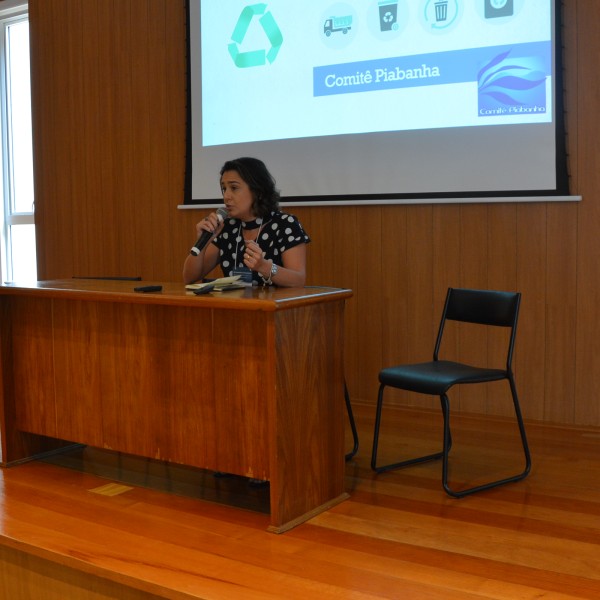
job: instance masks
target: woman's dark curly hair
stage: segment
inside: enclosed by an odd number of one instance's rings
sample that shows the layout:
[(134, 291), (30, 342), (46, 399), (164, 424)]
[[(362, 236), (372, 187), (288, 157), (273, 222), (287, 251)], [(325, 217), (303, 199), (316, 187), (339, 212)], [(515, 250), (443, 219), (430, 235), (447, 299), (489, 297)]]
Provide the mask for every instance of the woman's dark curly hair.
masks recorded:
[(250, 157), (242, 157), (237, 159), (228, 161), (221, 168), (220, 174), (221, 178), (225, 171), (236, 171), (243, 180), (249, 187), (253, 195), (253, 201), (252, 210), (257, 217), (265, 218), (269, 216), (273, 211), (277, 211), (279, 207), (280, 193), (276, 188), (276, 184), (275, 180), (268, 170), (266, 166), (261, 160)]

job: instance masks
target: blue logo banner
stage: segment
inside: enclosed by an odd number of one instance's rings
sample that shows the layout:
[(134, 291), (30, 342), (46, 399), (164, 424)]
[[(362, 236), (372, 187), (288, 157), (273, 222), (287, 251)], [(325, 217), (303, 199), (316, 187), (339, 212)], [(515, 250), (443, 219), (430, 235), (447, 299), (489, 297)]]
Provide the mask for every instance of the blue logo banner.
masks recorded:
[(528, 107), (533, 111), (546, 112), (546, 78), (551, 75), (551, 44), (550, 41), (459, 50), (451, 52), (434, 53), (314, 67), (313, 72), (313, 93), (314, 97), (426, 86), (462, 83), (477, 83), (479, 116), (510, 114), (514, 115)]

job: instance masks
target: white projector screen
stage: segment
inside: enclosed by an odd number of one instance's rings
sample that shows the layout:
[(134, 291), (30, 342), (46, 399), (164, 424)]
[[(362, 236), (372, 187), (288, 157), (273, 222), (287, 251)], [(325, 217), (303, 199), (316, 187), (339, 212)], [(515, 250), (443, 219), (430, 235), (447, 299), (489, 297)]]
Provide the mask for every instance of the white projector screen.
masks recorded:
[(557, 107), (557, 0), (359, 0), (343, 2), (316, 0), (304, 3), (276, 0), (255, 4), (242, 0), (189, 0), (189, 79), (187, 204), (209, 204), (219, 198), (219, 169), (226, 160), (251, 155), (263, 160), (276, 179), (284, 200), (335, 200), (507, 196), (566, 194), (561, 107)]

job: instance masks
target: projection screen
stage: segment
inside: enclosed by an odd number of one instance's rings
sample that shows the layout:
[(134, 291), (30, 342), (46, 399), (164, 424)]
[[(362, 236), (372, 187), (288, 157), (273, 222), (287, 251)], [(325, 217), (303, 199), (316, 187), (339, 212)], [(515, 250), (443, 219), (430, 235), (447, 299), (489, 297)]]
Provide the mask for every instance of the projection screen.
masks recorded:
[(186, 204), (210, 204), (219, 198), (219, 169), (227, 159), (252, 155), (266, 161), (286, 201), (378, 201), (416, 198), (507, 197), (567, 194), (561, 98), (557, 98), (559, 83), (556, 0), (357, 0), (352, 2), (271, 0), (257, 4), (242, 0), (189, 0), (189, 93)]

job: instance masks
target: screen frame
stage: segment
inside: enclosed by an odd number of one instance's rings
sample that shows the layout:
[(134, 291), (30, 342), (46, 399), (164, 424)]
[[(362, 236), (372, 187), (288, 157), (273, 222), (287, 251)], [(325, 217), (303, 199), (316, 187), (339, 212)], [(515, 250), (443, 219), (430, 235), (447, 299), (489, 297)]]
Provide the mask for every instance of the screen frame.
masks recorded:
[[(282, 204), (301, 206), (321, 205), (332, 206), (392, 204), (462, 203), (491, 202), (519, 202), (555, 200), (560, 201), (579, 201), (582, 197), (570, 195), (565, 121), (563, 45), (562, 44), (562, 10), (563, 0), (554, 0), (554, 65), (555, 69), (554, 84), (554, 99), (555, 167), (556, 185), (555, 189), (496, 191), (477, 191), (418, 193), (407, 193), (401, 192), (369, 194), (350, 194), (307, 196), (281, 195)], [(190, 8), (192, 0), (185, 0), (186, 22), (186, 54), (187, 76), (186, 128), (184, 194), (182, 208), (207, 207), (221, 206), (222, 202), (218, 196), (208, 199), (193, 199), (192, 194), (192, 172), (193, 164), (192, 141), (192, 94)], [(215, 190), (217, 187), (217, 174), (215, 174)]]

